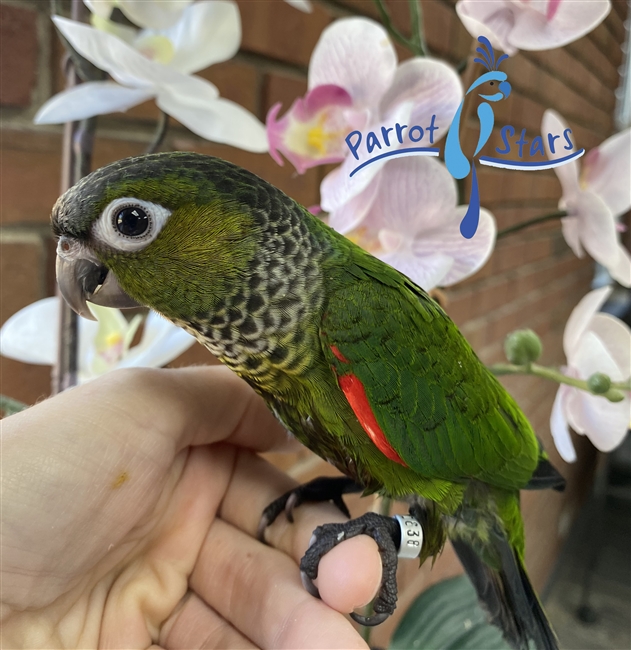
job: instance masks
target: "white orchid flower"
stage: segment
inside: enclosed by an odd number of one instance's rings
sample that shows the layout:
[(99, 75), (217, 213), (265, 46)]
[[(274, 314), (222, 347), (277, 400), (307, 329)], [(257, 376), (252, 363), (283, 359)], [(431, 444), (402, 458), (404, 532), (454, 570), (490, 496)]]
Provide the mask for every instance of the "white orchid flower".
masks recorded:
[[(109, 20), (112, 12), (115, 8), (119, 8), (128, 19), (139, 27), (159, 30), (169, 28), (180, 19), (182, 12), (195, 0), (83, 0), (95, 17), (102, 19)], [(308, 13), (312, 11), (311, 3), (307, 0), (285, 0), (288, 4), (304, 12)]]
[(610, 0), (459, 0), (456, 5), (456, 11), (467, 31), (475, 38), (486, 36), (493, 46), (512, 56), (520, 50), (546, 50), (561, 47), (580, 38), (591, 31), (603, 21), (611, 9)]
[[(613, 382), (627, 381), (631, 373), (631, 329), (624, 323), (612, 315), (597, 312), (611, 293), (612, 287), (604, 287), (587, 294), (574, 309), (566, 325), (563, 343), (568, 365), (564, 370), (564, 374), (576, 378), (586, 380), (596, 372), (607, 374)], [(622, 442), (628, 429), (631, 415), (631, 401), (627, 392), (622, 401), (613, 403), (607, 399), (567, 385), (561, 385), (558, 390), (551, 415), (550, 428), (557, 448), (562, 458), (567, 462), (576, 461), (576, 455), (569, 432), (569, 426), (581, 435), (587, 435), (593, 444), (601, 451), (609, 452)]]
[(457, 183), (443, 164), (435, 159), (423, 157), (406, 157), (392, 160), (386, 163), (375, 183), (366, 190), (370, 197), (359, 197), (360, 201), (370, 206), (360, 224), (349, 231), (340, 226), (333, 217), (328, 224), (341, 231), (353, 241), (406, 275), (427, 291), (437, 286), (450, 286), (473, 274), (485, 264), (493, 250), (496, 233), (495, 219), (489, 211), (481, 208), (479, 225), (475, 237), (466, 240), (460, 233), (459, 225), (467, 209), (465, 205), (457, 206)]
[[(364, 190), (372, 185), (386, 161), (374, 162), (350, 179), (350, 171), (372, 156), (367, 149), (367, 133), (373, 131), (383, 141), (382, 126), (390, 132), (390, 149), (411, 145), (406, 133), (398, 142), (395, 129), (396, 124), (428, 128), (435, 114), (434, 143), (445, 135), (464, 93), (456, 71), (444, 62), (427, 58), (415, 58), (398, 65), (396, 52), (385, 29), (374, 21), (364, 18), (344, 18), (336, 21), (324, 30), (312, 54), (308, 76), (308, 92), (304, 98), (299, 98), (281, 119), (276, 119), (282, 105), (277, 104), (271, 108), (266, 120), (271, 154), (278, 163), (283, 164), (279, 152), (284, 154), (300, 173), (312, 166), (342, 161), (341, 166), (329, 173), (321, 185), (322, 208), (329, 213), (342, 210), (353, 200), (352, 211), (346, 207), (345, 213), (349, 218), (360, 220), (368, 207), (360, 198)], [(352, 130), (360, 130), (365, 135), (357, 150), (358, 160), (350, 154), (345, 138)], [(428, 134), (422, 146), (431, 146)], [(356, 224), (348, 223), (347, 230)]]
[(305, 13), (312, 13), (312, 6), (310, 0), (284, 0), (293, 7)]
[(122, 111), (153, 98), (161, 109), (201, 137), (255, 152), (265, 152), (268, 148), (264, 126), (251, 113), (232, 101), (220, 98), (217, 88), (206, 80), (191, 74), (213, 64), (230, 59), (238, 50), (241, 36), (241, 27), (238, 9), (234, 3), (209, 1), (191, 4), (182, 13), (180, 21), (168, 29), (160, 31), (148, 30), (136, 31), (130, 28), (112, 26), (113, 33), (57, 16), (53, 17), (56, 26), (73, 48), (97, 67), (107, 72), (115, 80), (83, 83), (57, 94), (42, 106), (34, 118), (37, 124), (67, 122), (116, 111)]
[[(567, 243), (578, 257), (584, 257), (584, 248), (591, 257), (607, 269), (612, 278), (624, 286), (631, 287), (631, 256), (621, 242), (616, 219), (631, 209), (631, 190), (629, 182), (631, 175), (631, 129), (626, 129), (608, 139), (583, 157), (582, 169), (578, 160), (553, 168), (562, 185), (563, 194), (558, 207), (567, 211), (569, 216), (562, 219), (562, 231)], [(547, 134), (562, 134), (568, 126), (556, 111), (546, 110), (542, 122), (542, 133), (548, 155), (551, 159), (562, 157), (568, 153), (558, 146), (553, 154)]]
[(105, 19), (109, 19), (113, 10), (118, 7), (129, 20), (140, 27), (156, 29), (165, 29), (171, 26), (180, 19), (182, 12), (195, 0), (84, 0), (84, 4), (88, 7), (95, 16)]
[[(131, 367), (161, 367), (178, 357), (194, 343), (195, 339), (180, 328), (172, 324), (154, 312), (149, 312), (144, 324), (142, 338), (137, 345), (130, 347), (142, 321), (142, 316), (136, 316), (129, 323), (119, 310), (93, 305), (89, 306), (97, 318), (97, 322), (79, 318), (78, 382), (84, 383), (116, 368)], [(57, 360), (58, 346), (59, 298), (53, 297), (38, 301), (24, 308), (8, 319), (0, 329), (0, 355), (30, 364), (53, 365)]]

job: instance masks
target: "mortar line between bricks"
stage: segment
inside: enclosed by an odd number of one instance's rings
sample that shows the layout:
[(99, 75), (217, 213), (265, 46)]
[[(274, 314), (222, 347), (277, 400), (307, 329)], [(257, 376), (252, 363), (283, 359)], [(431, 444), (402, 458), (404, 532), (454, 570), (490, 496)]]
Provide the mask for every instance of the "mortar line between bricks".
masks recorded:
[[(568, 273), (542, 287), (532, 290), (524, 294), (517, 299), (505, 305), (495, 309), (489, 314), (483, 315), (471, 320), (467, 321), (461, 329), (466, 338), (467, 331), (472, 331), (476, 330), (481, 326), (504, 317), (520, 309), (526, 304), (533, 303), (540, 297), (546, 294), (570, 285), (577, 280), (573, 273)], [(536, 261), (534, 265), (539, 264)], [(492, 315), (492, 319), (488, 317)]]
[[(365, 12), (360, 9), (355, 7), (351, 8), (335, 0), (314, 0), (317, 4), (330, 10), (334, 15), (334, 17), (361, 16), (372, 17), (369, 13)], [(370, 4), (372, 4), (372, 0), (370, 0)]]
[[(580, 118), (578, 119), (573, 115), (564, 115), (571, 121), (585, 130), (593, 134), (599, 138), (607, 137), (609, 132), (604, 136), (605, 130), (594, 129), (592, 125), (582, 121)], [(548, 104), (541, 101), (539, 97), (535, 96), (523, 91), (516, 89), (516, 93), (538, 105), (544, 111), (549, 108)], [(465, 123), (465, 128), (470, 129), (476, 129), (478, 124), (473, 116), (470, 116)], [(526, 127), (526, 133), (531, 136), (536, 135), (541, 135), (540, 131), (537, 131)], [(501, 127), (499, 126), (494, 126), (493, 133), (501, 132)]]
[(306, 79), (308, 70), (307, 66), (289, 63), (285, 61), (254, 52), (244, 51), (239, 51), (230, 61), (245, 63), (251, 65), (266, 73), (272, 72), (279, 73), (302, 80)]
[(51, 235), (50, 226), (46, 225), (46, 233), (41, 229), (37, 228), (28, 229), (24, 227), (0, 226), (0, 244), (34, 244), (43, 246), (46, 238)]
[[(598, 71), (594, 69), (588, 64), (589, 58), (585, 58), (583, 52), (577, 47), (573, 47), (574, 43), (570, 43), (567, 47), (567, 51), (573, 58), (576, 61), (586, 70), (593, 76), (600, 80), (602, 76)], [(616, 88), (612, 88), (605, 83), (603, 85), (611, 90), (615, 91), (617, 87)], [(616, 69), (617, 76), (619, 82), (619, 74)]]
[[(543, 63), (541, 59), (531, 55), (527, 52), (523, 52), (524, 58), (530, 62), (533, 66), (559, 81), (577, 95), (584, 97), (585, 90), (577, 85), (567, 76), (563, 76), (551, 66)], [(615, 91), (607, 86), (601, 81), (600, 76), (590, 72), (591, 76), (597, 79), (602, 87), (608, 92), (613, 93)], [(592, 107), (610, 116), (609, 111), (594, 103), (590, 97), (589, 101)]]
[(53, 93), (53, 74), (51, 64), (53, 61), (52, 53), (53, 49), (53, 25), (48, 12), (38, 11), (36, 23), (36, 30), (38, 42), (38, 70), (37, 79), (31, 95), (31, 104), (28, 112), (29, 116), (34, 115), (37, 108), (45, 102)]
[[(542, 106), (547, 107), (547, 103), (537, 91), (535, 88), (530, 88), (526, 90), (527, 87), (513, 82), (515, 86), (516, 91)], [(600, 130), (594, 130), (593, 126), (583, 126), (590, 122), (582, 122), (579, 116), (578, 119), (573, 116), (577, 114), (572, 113), (565, 116), (575, 122), (596, 133), (600, 133)], [(611, 115), (605, 110), (590, 103), (591, 106), (605, 117), (611, 118)], [(574, 94), (579, 95), (563, 81), (559, 80), (565, 86)], [(548, 75), (549, 73), (542, 68), (539, 69), (544, 70)]]

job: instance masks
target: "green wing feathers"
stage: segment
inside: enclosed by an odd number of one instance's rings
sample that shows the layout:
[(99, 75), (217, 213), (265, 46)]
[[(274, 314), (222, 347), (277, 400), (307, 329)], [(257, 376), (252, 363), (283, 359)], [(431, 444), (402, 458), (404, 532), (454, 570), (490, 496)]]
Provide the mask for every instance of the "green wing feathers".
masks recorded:
[[(475, 479), (500, 488), (517, 489), (527, 485), (537, 465), (540, 449), (531, 427), (511, 397), (482, 364), (448, 316), (424, 291), (396, 271), (353, 247), (352, 263), (339, 272), (346, 275), (330, 293), (322, 324), (324, 350), (338, 374), (353, 373), (362, 382), (374, 414), (388, 441), (410, 468), (422, 476), (457, 482)], [(327, 351), (327, 346), (335, 345), (349, 363), (343, 363)]]

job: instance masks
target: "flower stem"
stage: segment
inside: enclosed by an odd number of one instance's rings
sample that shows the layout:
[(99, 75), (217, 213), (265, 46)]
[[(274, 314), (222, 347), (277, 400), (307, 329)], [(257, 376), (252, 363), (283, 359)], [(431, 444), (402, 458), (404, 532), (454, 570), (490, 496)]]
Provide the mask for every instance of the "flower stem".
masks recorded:
[[(535, 364), (517, 365), (506, 363), (498, 363), (487, 367), (495, 376), (520, 374), (533, 375), (583, 390), (592, 394), (597, 394), (590, 390), (587, 380), (576, 379), (563, 374), (559, 370)], [(618, 401), (616, 391), (631, 392), (631, 377), (626, 382), (612, 382), (609, 392), (600, 395), (612, 401)]]
[(497, 239), (501, 238), (507, 235), (520, 231), (529, 227), (535, 225), (549, 221), (556, 220), (568, 216), (567, 212), (563, 210), (559, 210), (540, 217), (529, 220), (502, 230), (498, 231), (497, 235)]
[(408, 0), (410, 15), (411, 19), (413, 39), (412, 41), (416, 49), (416, 53), (420, 56), (427, 56), (428, 52), (424, 34), (424, 29), (422, 9), (421, 3), (417, 0)]
[[(93, 145), (97, 118), (89, 118), (78, 122), (65, 123), (62, 153), (62, 174), (61, 191), (65, 191), (90, 171)], [(58, 357), (52, 373), (52, 389), (53, 395), (77, 384), (78, 359), (78, 317), (57, 291), (60, 304), (60, 315)], [(71, 56), (72, 63), (68, 65), (66, 87), (71, 88), (81, 82), (80, 69), (86, 75), (83, 80), (90, 80), (91, 69), (88, 65), (84, 66), (77, 58), (80, 55)], [(85, 22), (88, 11), (82, 0), (72, 0), (71, 18), (79, 22)]]
[(28, 408), (28, 405), (15, 399), (9, 397), (5, 395), (0, 394), (0, 411), (2, 411), (5, 417), (9, 416), (22, 411)]
[(169, 116), (162, 110), (158, 121), (154, 137), (147, 149), (145, 153), (149, 154), (157, 152), (165, 139), (168, 130), (169, 122)]
[[(383, 25), (393, 39), (411, 51), (418, 56), (424, 56), (423, 43), (423, 39), (418, 42), (411, 40), (406, 37), (393, 25), (392, 21), (383, 1), (384, 0), (373, 0), (379, 12)], [(418, 20), (413, 20), (418, 26), (414, 26), (413, 30), (422, 29), (419, 22), (420, 18), (420, 8), (417, 6), (414, 10), (413, 16), (418, 15)], [(410, 5), (416, 4), (416, 0), (409, 0)]]

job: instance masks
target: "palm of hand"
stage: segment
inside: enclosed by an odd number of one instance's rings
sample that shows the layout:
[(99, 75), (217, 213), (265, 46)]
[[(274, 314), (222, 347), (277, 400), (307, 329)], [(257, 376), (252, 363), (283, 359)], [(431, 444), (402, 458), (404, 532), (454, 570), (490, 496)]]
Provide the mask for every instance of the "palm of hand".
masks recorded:
[[(275, 421), (239, 380), (222, 368), (179, 371), (127, 371), (71, 391), (5, 421), (3, 435), (3, 644), (27, 647), (80, 647), (145, 648), (156, 642), (165, 647), (305, 647), (305, 641), (324, 648), (323, 630), (334, 647), (365, 647), (343, 616), (303, 592), (296, 567), (315, 525), (340, 518), (325, 506), (299, 512), (297, 526), (276, 525), (271, 536), (276, 549), (262, 545), (252, 538), (263, 506), (291, 486), (287, 479), (249, 450), (266, 450), (284, 438)], [(370, 570), (350, 592), (351, 607), (371, 598), (379, 578)], [(357, 538), (352, 554), (357, 561), (379, 568), (375, 550)], [(160, 399), (166, 381), (175, 401)]]

